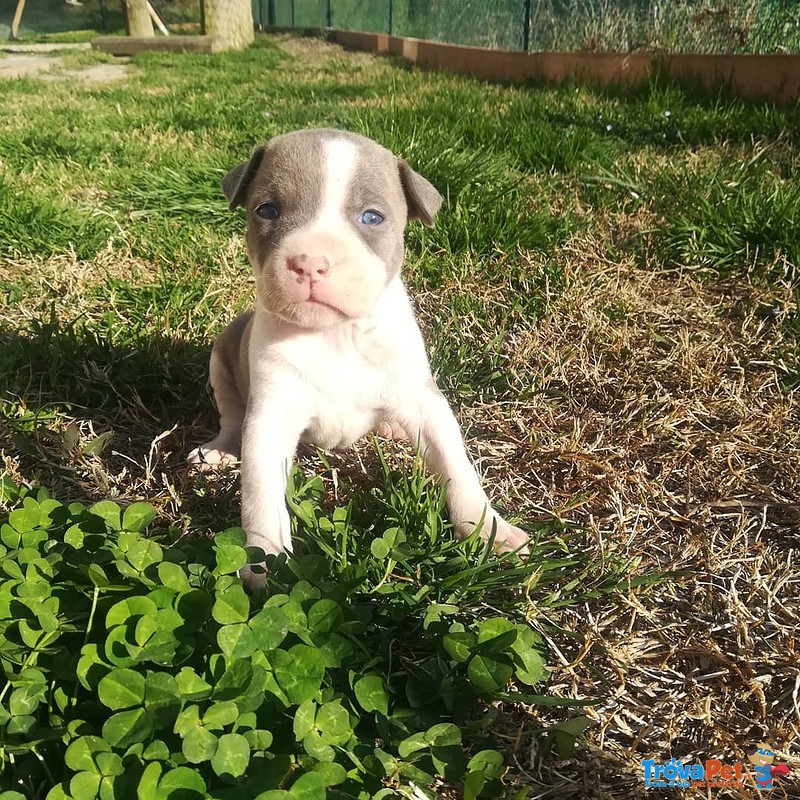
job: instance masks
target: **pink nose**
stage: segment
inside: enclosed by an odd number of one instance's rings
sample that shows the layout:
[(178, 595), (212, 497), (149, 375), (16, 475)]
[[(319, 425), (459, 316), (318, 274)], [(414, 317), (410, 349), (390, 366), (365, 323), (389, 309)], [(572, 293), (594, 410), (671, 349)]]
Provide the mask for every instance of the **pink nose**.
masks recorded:
[(288, 271), (295, 273), (301, 279), (309, 278), (313, 282), (321, 280), (325, 278), (329, 272), (330, 266), (328, 259), (324, 256), (309, 256), (305, 254), (298, 255), (289, 257), (286, 262)]

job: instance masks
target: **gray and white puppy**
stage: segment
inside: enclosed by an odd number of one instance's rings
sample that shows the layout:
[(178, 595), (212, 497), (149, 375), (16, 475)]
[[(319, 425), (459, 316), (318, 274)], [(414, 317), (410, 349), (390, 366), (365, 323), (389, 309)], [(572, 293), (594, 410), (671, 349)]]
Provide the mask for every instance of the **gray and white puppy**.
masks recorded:
[(287, 473), (300, 439), (325, 448), (345, 448), (372, 430), (397, 438), (409, 435), (425, 456), (430, 470), (447, 480), (446, 501), (458, 536), (468, 535), (479, 523), (486, 538), (496, 525), (496, 542), (503, 550), (524, 546), (529, 536), (501, 518), (491, 506), (465, 450), (458, 423), (432, 378), (421, 335), (399, 273), (404, 256), (403, 233), (409, 219), (431, 226), (443, 200), (428, 181), (383, 147), (364, 137), (332, 129), (310, 129), (279, 136), (254, 151), (250, 160), (235, 167), (221, 182), (231, 210), (243, 205), (247, 214), (247, 249), (256, 279), (256, 310), (236, 318), (218, 337), (211, 354), (210, 375), (220, 417), (220, 434), (188, 455), (190, 464), (211, 467), (241, 460), (242, 520), (250, 544), (271, 553), (291, 550), (290, 522), (285, 501)]

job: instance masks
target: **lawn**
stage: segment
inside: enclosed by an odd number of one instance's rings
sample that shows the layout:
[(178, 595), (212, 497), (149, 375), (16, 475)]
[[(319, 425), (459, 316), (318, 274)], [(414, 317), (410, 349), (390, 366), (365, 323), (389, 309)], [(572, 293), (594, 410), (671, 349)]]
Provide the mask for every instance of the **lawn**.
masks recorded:
[[(378, 730), (395, 758), (391, 737), (414, 730), (399, 716), (406, 701), (416, 708), (442, 700), (434, 691), (453, 675), (429, 671), (443, 664), (438, 639), (498, 616), (536, 632), (536, 647), (548, 664), (547, 677), (515, 674), (514, 692), (594, 702), (584, 708), (516, 703), (503, 687), (469, 694), (487, 725), (460, 722), (470, 754), (483, 747), (501, 751), (510, 771), (504, 780), (527, 788), (530, 797), (644, 797), (640, 760), (736, 760), (772, 730), (781, 760), (799, 768), (796, 643), (800, 601), (793, 560), (800, 528), (800, 111), (707, 97), (656, 82), (633, 95), (568, 86), (562, 88), (498, 86), (347, 52), (311, 39), (261, 36), (251, 50), (212, 56), (146, 54), (132, 60), (126, 78), (112, 82), (82, 81), (81, 73), (105, 58), (88, 52), (69, 55), (46, 79), (3, 81), (0, 119), (0, 444), (8, 486), (46, 487), (61, 502), (149, 502), (157, 511), (153, 530), (190, 542), (238, 523), (235, 472), (206, 479), (187, 474), (182, 466), (189, 449), (208, 439), (216, 420), (205, 388), (212, 338), (253, 298), (242, 238), (243, 216), (228, 211), (218, 180), (260, 141), (300, 126), (340, 126), (377, 139), (431, 180), (447, 198), (435, 228), (411, 225), (405, 276), (421, 320), (438, 382), (460, 417), (470, 452), (499, 506), (534, 533), (534, 558), (485, 563), (475, 543), (455, 547), (442, 526), (437, 488), (425, 484), (404, 444), (368, 441), (345, 453), (302, 451), (291, 500), (308, 567), (276, 573), (287, 593), (313, 581), (310, 564), (330, 583), (360, 565), (364, 582), (349, 602), (386, 608), (382, 630), (405, 648), (394, 662), (358, 663), (405, 683), (406, 699), (397, 702), (397, 731)], [(590, 722), (572, 755), (554, 726), (583, 716)], [(382, 761), (387, 784), (397, 789), (425, 779)], [(728, 797), (752, 797), (752, 787), (728, 790)], [(215, 550), (238, 547), (235, 532)], [(683, 790), (681, 797), (706, 797), (704, 790)], [(22, 501), (7, 487), (6, 506)], [(13, 615), (1, 612), (8, 635)]]

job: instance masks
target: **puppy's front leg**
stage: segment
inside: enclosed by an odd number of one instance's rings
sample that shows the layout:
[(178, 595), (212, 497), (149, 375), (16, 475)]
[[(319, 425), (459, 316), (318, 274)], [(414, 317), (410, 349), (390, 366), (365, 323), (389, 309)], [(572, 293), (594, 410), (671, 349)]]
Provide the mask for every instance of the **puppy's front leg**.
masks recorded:
[[(288, 473), (301, 435), (305, 426), (295, 409), (288, 408), (277, 398), (255, 399), (251, 396), (243, 428), (241, 468), (242, 492), (242, 524), (247, 533), (248, 545), (260, 547), (269, 555), (292, 551), (290, 521), (285, 498)], [(242, 572), (243, 580), (254, 586), (262, 582), (247, 569)]]
[(417, 432), (416, 440), (421, 453), (425, 458), (430, 470), (447, 481), (446, 494), (448, 509), (458, 537), (462, 538), (470, 534), (482, 520), (481, 535), (486, 540), (496, 524), (496, 547), (501, 550), (511, 550), (524, 546), (529, 540), (528, 534), (504, 520), (492, 507), (480, 483), (478, 475), (467, 454), (458, 423), (446, 399), (432, 382), (424, 390), (416, 405), (418, 417), (415, 421), (403, 419), (406, 430)]

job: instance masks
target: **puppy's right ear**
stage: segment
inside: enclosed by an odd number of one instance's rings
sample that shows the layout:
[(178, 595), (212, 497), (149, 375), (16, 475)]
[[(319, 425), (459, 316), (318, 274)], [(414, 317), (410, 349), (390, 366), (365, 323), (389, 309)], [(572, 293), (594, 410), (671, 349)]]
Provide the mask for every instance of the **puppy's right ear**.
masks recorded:
[(222, 178), (221, 183), (222, 189), (228, 201), (230, 211), (244, 204), (249, 186), (261, 163), (266, 147), (262, 145), (255, 149), (251, 157), (248, 161), (240, 163)]

